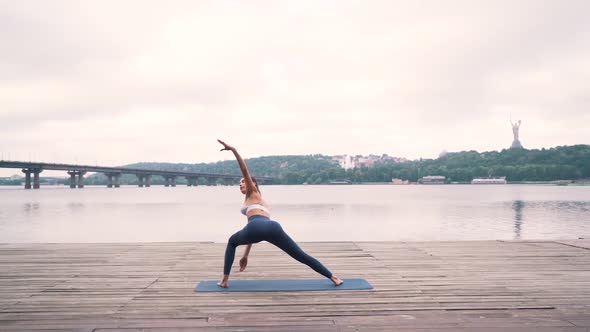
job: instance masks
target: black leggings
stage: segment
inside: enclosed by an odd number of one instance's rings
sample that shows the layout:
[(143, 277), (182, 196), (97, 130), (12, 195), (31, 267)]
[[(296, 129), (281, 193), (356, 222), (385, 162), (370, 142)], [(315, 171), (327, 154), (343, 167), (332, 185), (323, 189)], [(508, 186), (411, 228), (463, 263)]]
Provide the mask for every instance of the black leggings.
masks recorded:
[(327, 278), (332, 278), (332, 273), (317, 260), (304, 252), (285, 232), (279, 223), (271, 220), (267, 216), (255, 215), (248, 218), (248, 224), (241, 230), (232, 235), (229, 239), (226, 249), (224, 267), (224, 274), (229, 276), (235, 256), (236, 246), (255, 243), (266, 241), (278, 247), (295, 259), (300, 262), (307, 265), (315, 271)]

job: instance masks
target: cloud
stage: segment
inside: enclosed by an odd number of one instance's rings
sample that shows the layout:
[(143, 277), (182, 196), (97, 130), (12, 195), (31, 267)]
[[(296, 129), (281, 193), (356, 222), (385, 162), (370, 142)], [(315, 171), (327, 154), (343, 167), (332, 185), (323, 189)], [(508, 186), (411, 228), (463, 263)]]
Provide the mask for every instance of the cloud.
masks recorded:
[(276, 154), (335, 153), (383, 153), (412, 158), (437, 156), (441, 150), (497, 150), (508, 146), (512, 140), (508, 117), (523, 119), (522, 140), (527, 148), (590, 142), (590, 134), (581, 127), (588, 121), (590, 66), (590, 21), (585, 17), (590, 8), (588, 1), (452, 1), (448, 2), (428, 1), (261, 1), (251, 2), (225, 1), (108, 1), (94, 2), (60, 1), (24, 1), (0, 4), (0, 151), (31, 151), (42, 159), (60, 159), (76, 152), (79, 159), (115, 159), (125, 163), (146, 160), (173, 161), (213, 161), (221, 158), (215, 148), (215, 138), (222, 137), (242, 147), (249, 156)]

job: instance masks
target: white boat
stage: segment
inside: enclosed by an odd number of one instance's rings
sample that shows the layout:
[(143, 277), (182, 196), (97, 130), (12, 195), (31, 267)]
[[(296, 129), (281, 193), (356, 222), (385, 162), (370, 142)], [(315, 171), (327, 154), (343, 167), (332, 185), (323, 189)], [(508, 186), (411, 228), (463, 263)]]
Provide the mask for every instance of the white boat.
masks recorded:
[(499, 177), (497, 178), (474, 178), (471, 182), (471, 184), (507, 184), (506, 178), (504, 177)]
[(352, 184), (352, 181), (348, 180), (336, 180), (332, 181), (329, 181), (328, 184), (333, 185), (348, 185)]
[(445, 176), (425, 176), (421, 178), (418, 181), (419, 184), (429, 185), (430, 184), (445, 184), (446, 178)]

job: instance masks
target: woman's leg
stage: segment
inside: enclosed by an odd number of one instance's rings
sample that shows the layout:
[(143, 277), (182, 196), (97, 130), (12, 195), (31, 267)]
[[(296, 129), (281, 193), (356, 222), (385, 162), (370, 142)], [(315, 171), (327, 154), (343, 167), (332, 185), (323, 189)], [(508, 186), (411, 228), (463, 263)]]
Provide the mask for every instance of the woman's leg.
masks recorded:
[(243, 229), (233, 234), (230, 238), (229, 238), (225, 253), (224, 264), (224, 275), (222, 281), (217, 284), (220, 286), (226, 288), (228, 287), (228, 282), (229, 276), (235, 257), (235, 253), (237, 246), (246, 244), (251, 243), (248, 240), (247, 232)]
[(269, 242), (278, 247), (295, 259), (300, 262), (307, 265), (315, 271), (320, 274), (327, 278), (332, 279), (332, 273), (323, 265), (316, 259), (304, 252), (286, 232), (282, 228), (280, 224), (276, 223), (274, 231), (271, 238), (267, 240)]
[(237, 246), (241, 245), (248, 244), (246, 235), (244, 230), (240, 230), (234, 234), (229, 238), (225, 253), (224, 266), (224, 274), (229, 276), (235, 257), (235, 253)]

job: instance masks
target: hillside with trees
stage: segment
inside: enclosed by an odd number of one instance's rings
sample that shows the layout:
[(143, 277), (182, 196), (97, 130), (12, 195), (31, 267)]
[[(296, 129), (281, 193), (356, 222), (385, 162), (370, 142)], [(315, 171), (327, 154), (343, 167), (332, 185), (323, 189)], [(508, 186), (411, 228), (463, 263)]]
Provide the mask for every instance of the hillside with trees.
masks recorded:
[[(527, 181), (545, 181), (590, 179), (590, 145), (576, 145), (537, 150), (513, 149), (486, 152), (468, 151), (447, 153), (436, 159), (424, 159), (402, 162), (395, 162), (388, 160), (375, 163), (372, 167), (362, 167), (345, 170), (329, 156), (322, 155), (292, 156), (270, 156), (246, 159), (248, 166), (253, 175), (276, 177), (279, 184), (321, 184), (336, 180), (348, 180), (354, 183), (389, 182), (394, 178), (415, 182), (423, 176), (432, 175), (441, 175), (446, 177), (449, 182), (468, 182), (477, 177), (494, 177), (505, 176), (510, 182)], [(143, 163), (128, 165), (128, 167), (152, 169), (171, 170), (233, 174), (241, 174), (235, 159), (213, 163), (185, 164), (153, 163)]]
[[(432, 175), (441, 175), (446, 177), (448, 182), (468, 182), (477, 177), (496, 177), (505, 176), (509, 182), (531, 181), (578, 180), (590, 178), (590, 145), (559, 146), (548, 149), (512, 149), (485, 152), (469, 151), (446, 153), (435, 159), (422, 159), (410, 161), (397, 162), (387, 158), (377, 161), (370, 167), (343, 169), (333, 157), (324, 155), (304, 155), (269, 156), (247, 159), (246, 161), (253, 176), (268, 176), (276, 178), (276, 184), (322, 184), (337, 180), (346, 180), (356, 183), (390, 182), (394, 178), (415, 182), (423, 176)], [(124, 167), (149, 169), (231, 174), (239, 175), (240, 171), (236, 160), (227, 160), (213, 163), (181, 164), (173, 163), (140, 163), (127, 165)], [(87, 177), (86, 184), (105, 184), (107, 179), (101, 173)], [(123, 184), (134, 184), (138, 181), (134, 175), (124, 175), (121, 180)], [(152, 184), (163, 184), (164, 180), (154, 175)], [(5, 184), (15, 184), (16, 179), (4, 179)], [(182, 185), (186, 180), (180, 177), (177, 182)], [(200, 179), (199, 184), (207, 184), (204, 179)], [(228, 184), (222, 181), (217, 184)], [(64, 179), (64, 185), (69, 180)]]

